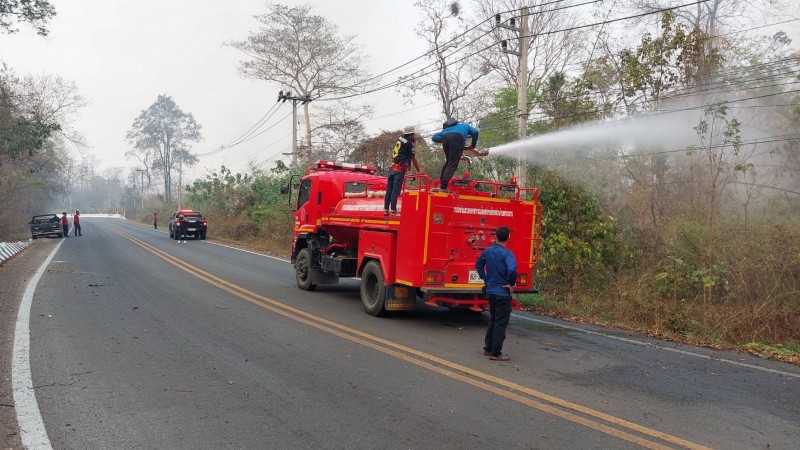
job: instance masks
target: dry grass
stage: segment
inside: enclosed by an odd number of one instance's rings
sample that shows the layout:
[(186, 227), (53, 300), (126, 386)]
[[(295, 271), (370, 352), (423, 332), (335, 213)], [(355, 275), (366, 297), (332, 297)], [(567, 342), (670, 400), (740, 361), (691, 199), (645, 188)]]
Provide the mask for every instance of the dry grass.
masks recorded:
[(616, 273), (609, 271), (607, 284), (575, 287), (573, 283), (543, 283), (543, 297), (531, 306), (551, 315), (641, 331), (656, 336), (707, 346), (742, 350), (796, 363), (800, 357), (800, 230), (786, 226), (764, 224), (743, 229), (730, 227), (719, 232), (715, 266), (707, 268), (703, 264), (703, 236), (699, 235), (696, 226), (678, 226), (672, 230), (668, 254), (661, 257), (646, 256)]

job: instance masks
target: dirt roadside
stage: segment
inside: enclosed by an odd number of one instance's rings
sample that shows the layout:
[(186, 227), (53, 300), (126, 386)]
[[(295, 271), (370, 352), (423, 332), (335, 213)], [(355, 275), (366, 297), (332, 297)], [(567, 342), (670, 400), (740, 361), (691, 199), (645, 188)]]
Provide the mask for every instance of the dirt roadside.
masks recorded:
[(52, 245), (37, 241), (20, 253), (0, 265), (0, 449), (22, 449), (12, 392), (11, 369), (14, 333), (19, 304), (25, 289), (28, 283), (52, 249)]

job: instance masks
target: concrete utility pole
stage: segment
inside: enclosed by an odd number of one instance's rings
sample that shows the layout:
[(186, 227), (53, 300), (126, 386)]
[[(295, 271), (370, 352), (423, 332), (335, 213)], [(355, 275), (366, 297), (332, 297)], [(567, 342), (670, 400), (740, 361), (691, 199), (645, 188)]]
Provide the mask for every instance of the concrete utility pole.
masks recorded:
[[(144, 209), (144, 184), (143, 182), (144, 176), (146, 172), (144, 169), (136, 169), (134, 173), (140, 175), (140, 180), (139, 187), (141, 199), (141, 206), (142, 212)], [(134, 176), (134, 183), (135, 181), (135, 175)]]
[(180, 158), (179, 161), (179, 182), (178, 186), (179, 192), (178, 206), (178, 210), (182, 209), (182, 158)]
[(284, 102), (287, 100), (291, 100), (293, 109), (293, 123), (292, 146), (292, 166), (293, 168), (297, 167), (297, 103), (299, 102), (303, 105), (312, 101), (310, 95), (302, 96), (292, 96), (291, 91), (279, 91), (278, 102)]
[[(529, 9), (526, 7), (521, 10), (520, 26), (516, 27), (514, 18), (510, 18), (510, 25), (501, 23), (499, 13), (495, 17), (496, 27), (512, 30), (517, 33), (518, 39), (518, 44), (517, 51), (509, 50), (507, 41), (503, 40), (501, 44), (503, 53), (512, 54), (518, 56), (517, 92), (518, 93), (517, 112), (517, 118), (518, 138), (523, 139), (527, 137), (528, 107), (528, 98), (527, 93), (528, 83), (527, 62), (530, 38), (528, 28)], [(520, 186), (525, 186), (526, 180), (527, 164), (523, 155), (522, 149), (517, 149), (517, 169), (516, 173), (517, 181)]]

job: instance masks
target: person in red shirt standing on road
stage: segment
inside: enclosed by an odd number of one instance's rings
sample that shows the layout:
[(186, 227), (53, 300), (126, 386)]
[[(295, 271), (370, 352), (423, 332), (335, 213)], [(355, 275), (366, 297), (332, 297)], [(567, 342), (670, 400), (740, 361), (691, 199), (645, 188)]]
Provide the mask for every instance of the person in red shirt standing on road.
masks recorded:
[(61, 222), (62, 224), (63, 236), (68, 239), (69, 229), (69, 223), (66, 212), (62, 212)]
[(153, 221), (154, 229), (158, 230), (157, 229), (158, 217), (156, 212), (154, 212), (153, 217)]
[(77, 236), (82, 236), (80, 221), (80, 215), (79, 210), (76, 210), (76, 211), (73, 217), (73, 221), (74, 235)]

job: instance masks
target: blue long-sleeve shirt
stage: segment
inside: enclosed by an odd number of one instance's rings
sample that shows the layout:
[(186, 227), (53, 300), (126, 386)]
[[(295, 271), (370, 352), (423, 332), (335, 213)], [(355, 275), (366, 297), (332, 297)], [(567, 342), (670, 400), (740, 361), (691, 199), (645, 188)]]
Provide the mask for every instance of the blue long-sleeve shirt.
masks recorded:
[(460, 133), (466, 142), (467, 137), (471, 135), (472, 139), (471, 146), (475, 146), (478, 141), (479, 133), (477, 129), (465, 123), (459, 123), (443, 129), (441, 132), (437, 133), (432, 136), (432, 141), (436, 143), (441, 143), (443, 135), (451, 133)]
[(509, 289), (502, 287), (506, 285), (515, 286), (517, 275), (516, 272), (517, 266), (515, 257), (512, 251), (504, 246), (495, 243), (483, 251), (476, 262), (475, 266), (480, 278), (484, 280), (486, 287), (486, 293), (499, 296), (511, 296)]

